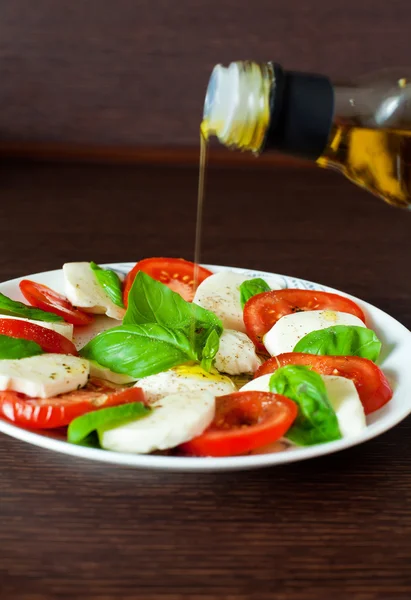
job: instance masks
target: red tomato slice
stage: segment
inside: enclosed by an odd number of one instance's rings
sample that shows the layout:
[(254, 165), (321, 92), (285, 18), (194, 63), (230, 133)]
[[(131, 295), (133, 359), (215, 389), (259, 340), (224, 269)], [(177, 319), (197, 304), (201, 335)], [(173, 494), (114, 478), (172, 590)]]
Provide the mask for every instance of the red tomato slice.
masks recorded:
[(73, 307), (73, 306), (66, 298), (44, 285), (28, 280), (22, 280), (19, 285), (21, 292), (30, 305), (58, 315), (64, 318), (66, 322), (79, 326), (88, 325), (93, 321), (93, 316)]
[(56, 332), (36, 324), (16, 319), (8, 319), (0, 318), (0, 334), (15, 338), (20, 338), (33, 341), (40, 345), (44, 352), (68, 354), (77, 355), (77, 351), (73, 343), (62, 335)]
[(26, 427), (36, 429), (52, 429), (66, 426), (75, 418), (91, 411), (132, 402), (144, 402), (144, 394), (141, 388), (137, 387), (116, 389), (101, 380), (90, 380), (86, 387), (64, 394), (46, 399), (32, 398), (13, 391), (0, 391), (0, 415), (17, 424)]
[(290, 352), (273, 357), (264, 363), (255, 373), (255, 377), (275, 372), (279, 368), (289, 364), (310, 366), (315, 371), (322, 375), (335, 375), (351, 379), (355, 385), (366, 414), (370, 414), (383, 406), (392, 398), (393, 392), (384, 374), (378, 366), (370, 360), (354, 356), (324, 356)]
[(261, 293), (249, 299), (244, 308), (244, 320), (247, 332), (258, 349), (265, 350), (262, 341), (263, 337), (281, 317), (295, 312), (317, 310), (333, 310), (353, 314), (365, 322), (364, 312), (352, 300), (332, 293), (318, 291), (291, 289), (285, 289)]
[(214, 420), (210, 427), (201, 435), (182, 445), (180, 449), (189, 454), (199, 456), (212, 456), (219, 457), (243, 454), (276, 441), (283, 436), (290, 427), (297, 416), (298, 409), (296, 404), (291, 400), (283, 396), (266, 392), (251, 391), (247, 392), (242, 391), (216, 398), (216, 412)]
[(128, 295), (138, 271), (142, 271), (157, 280), (168, 286), (169, 288), (178, 293), (187, 301), (192, 301), (194, 297), (196, 288), (195, 283), (195, 276), (197, 279), (197, 286), (213, 273), (206, 269), (198, 265), (196, 270), (196, 265), (192, 262), (183, 259), (171, 258), (148, 258), (138, 262), (128, 274), (125, 279), (124, 285), (123, 300), (126, 307), (127, 305)]

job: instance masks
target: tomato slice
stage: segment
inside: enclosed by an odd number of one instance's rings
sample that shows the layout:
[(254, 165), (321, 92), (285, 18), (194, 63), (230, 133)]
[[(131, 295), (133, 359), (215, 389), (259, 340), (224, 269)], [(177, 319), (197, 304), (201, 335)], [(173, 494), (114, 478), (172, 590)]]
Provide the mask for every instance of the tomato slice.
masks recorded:
[(93, 320), (93, 316), (73, 307), (73, 305), (63, 296), (44, 285), (28, 280), (22, 280), (19, 285), (21, 292), (30, 305), (63, 317), (66, 322), (74, 325), (81, 326), (90, 324)]
[(15, 338), (19, 338), (33, 341), (40, 345), (44, 352), (68, 354), (77, 355), (77, 351), (73, 343), (61, 334), (36, 324), (16, 319), (8, 319), (0, 318), (0, 334)]
[(169, 288), (178, 293), (187, 301), (192, 301), (194, 297), (196, 288), (195, 283), (195, 277), (197, 280), (197, 286), (208, 277), (214, 273), (198, 265), (196, 269), (195, 263), (178, 258), (163, 258), (150, 258), (139, 261), (128, 274), (125, 279), (124, 285), (123, 300), (126, 307), (127, 305), (128, 295), (138, 271), (142, 271), (157, 280), (168, 286)]
[(28, 428), (39, 429), (52, 429), (66, 426), (75, 418), (91, 411), (132, 402), (144, 402), (144, 394), (142, 389), (137, 387), (127, 388), (114, 388), (101, 380), (96, 379), (89, 381), (86, 387), (61, 395), (45, 399), (37, 398), (32, 399), (22, 394), (11, 391), (0, 391), (0, 415), (17, 424)]
[(370, 360), (354, 356), (324, 356), (290, 352), (273, 357), (264, 363), (255, 373), (255, 377), (275, 372), (279, 368), (289, 364), (310, 366), (315, 371), (322, 375), (335, 375), (351, 379), (355, 385), (366, 414), (370, 414), (385, 405), (392, 397), (393, 393), (389, 383), (381, 369)]
[(281, 317), (296, 312), (318, 310), (333, 310), (353, 314), (365, 323), (365, 317), (361, 308), (350, 299), (331, 293), (318, 291), (291, 289), (285, 289), (261, 293), (249, 299), (244, 308), (244, 320), (247, 332), (258, 349), (265, 350), (262, 340), (265, 335)]
[(247, 392), (238, 392), (216, 398), (216, 412), (214, 420), (210, 427), (201, 435), (182, 445), (181, 449), (186, 453), (198, 456), (210, 456), (219, 457), (243, 454), (276, 441), (283, 436), (290, 427), (297, 416), (298, 410), (297, 405), (291, 400), (283, 396), (266, 392), (251, 391)]

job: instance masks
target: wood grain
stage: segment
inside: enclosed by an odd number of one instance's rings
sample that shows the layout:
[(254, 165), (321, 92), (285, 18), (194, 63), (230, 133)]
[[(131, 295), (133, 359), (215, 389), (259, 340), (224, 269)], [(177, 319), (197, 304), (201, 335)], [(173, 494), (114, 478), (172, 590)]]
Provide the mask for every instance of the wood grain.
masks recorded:
[(407, 0), (378, 1), (374, 0), (313, 0), (304, 3), (299, 0), (224, 0), (182, 0), (171, 2), (167, 0), (125, 0), (92, 2), (67, 0), (1, 0), (0, 10), (0, 140), (4, 142), (63, 142), (72, 144), (135, 147), (197, 147), (199, 126), (208, 78), (214, 65), (240, 59), (275, 60), (287, 67), (327, 73), (334, 78), (348, 79), (383, 67), (396, 67), (409, 64), (409, 25), (411, 17), (411, 3)]
[[(149, 147), (135, 146), (137, 147), (83, 145), (60, 142), (56, 143), (40, 142), (23, 143), (19, 142), (0, 142), (0, 158), (14, 158), (36, 161), (68, 162), (102, 164), (114, 164), (197, 167), (199, 162), (200, 147), (178, 147), (174, 146), (164, 147), (153, 146)], [(306, 168), (316, 167), (314, 162), (272, 152), (263, 153), (257, 157), (250, 153), (232, 151), (210, 140), (207, 156), (207, 163), (211, 166), (216, 166), (257, 169), (277, 166)]]
[[(287, 466), (245, 473), (197, 474), (154, 473), (99, 464), (62, 456), (0, 436), (0, 595), (1, 599), (42, 600), (85, 598), (92, 600), (348, 600), (409, 600), (411, 596), (411, 461), (409, 449), (410, 418), (390, 432), (366, 444), (336, 455)], [(388, 207), (334, 174), (317, 170), (262, 170), (258, 172), (217, 169), (209, 172), (205, 215), (203, 261), (272, 270), (312, 279), (352, 292), (386, 310), (411, 329), (411, 283), (409, 273), (411, 215)], [(0, 167), (0, 280), (57, 267), (68, 260), (118, 261), (159, 254), (192, 257), (197, 173), (190, 169), (160, 169), (152, 167), (52, 165), (3, 162)]]

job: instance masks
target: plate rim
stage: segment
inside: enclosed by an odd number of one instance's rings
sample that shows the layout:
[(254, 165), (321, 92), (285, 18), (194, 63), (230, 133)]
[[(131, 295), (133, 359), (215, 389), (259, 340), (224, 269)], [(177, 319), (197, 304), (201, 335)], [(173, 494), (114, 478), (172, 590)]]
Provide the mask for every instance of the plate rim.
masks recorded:
[[(362, 444), (393, 428), (411, 414), (411, 403), (369, 426), (360, 435), (322, 444), (283, 451), (268, 453), (229, 457), (183, 457), (121, 453), (71, 444), (65, 440), (61, 440), (17, 426), (0, 418), (0, 432), (14, 438), (32, 445), (79, 458), (136, 468), (167, 471), (189, 472), (232, 471), (256, 469), (286, 464), (328, 455)], [(324, 290), (340, 294), (352, 299), (368, 310), (379, 313), (395, 322), (404, 335), (411, 337), (411, 333), (402, 323), (379, 308), (350, 294), (329, 286), (289, 275), (254, 269), (232, 266), (208, 264), (201, 263), (203, 267), (213, 271), (230, 271), (263, 275), (282, 278), (287, 285), (289, 280), (293, 280), (311, 289)], [(17, 277), (0, 283), (0, 291), (4, 284), (15, 285), (22, 279), (61, 274), (62, 268)], [(109, 267), (125, 274), (136, 262), (112, 262), (110, 263), (101, 263), (103, 267)]]

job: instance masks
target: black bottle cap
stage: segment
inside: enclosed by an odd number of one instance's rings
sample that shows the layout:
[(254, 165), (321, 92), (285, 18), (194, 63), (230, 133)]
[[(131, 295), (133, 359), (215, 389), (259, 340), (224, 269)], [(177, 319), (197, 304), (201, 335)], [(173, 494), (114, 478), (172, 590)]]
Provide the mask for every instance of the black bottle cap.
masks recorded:
[(275, 149), (283, 153), (313, 160), (318, 159), (324, 151), (329, 137), (333, 119), (334, 103), (334, 92), (333, 87), (329, 79), (322, 75), (285, 71), (278, 64), (273, 64), (274, 78), (270, 101), (271, 109), (270, 123), (267, 133), (263, 149)]

